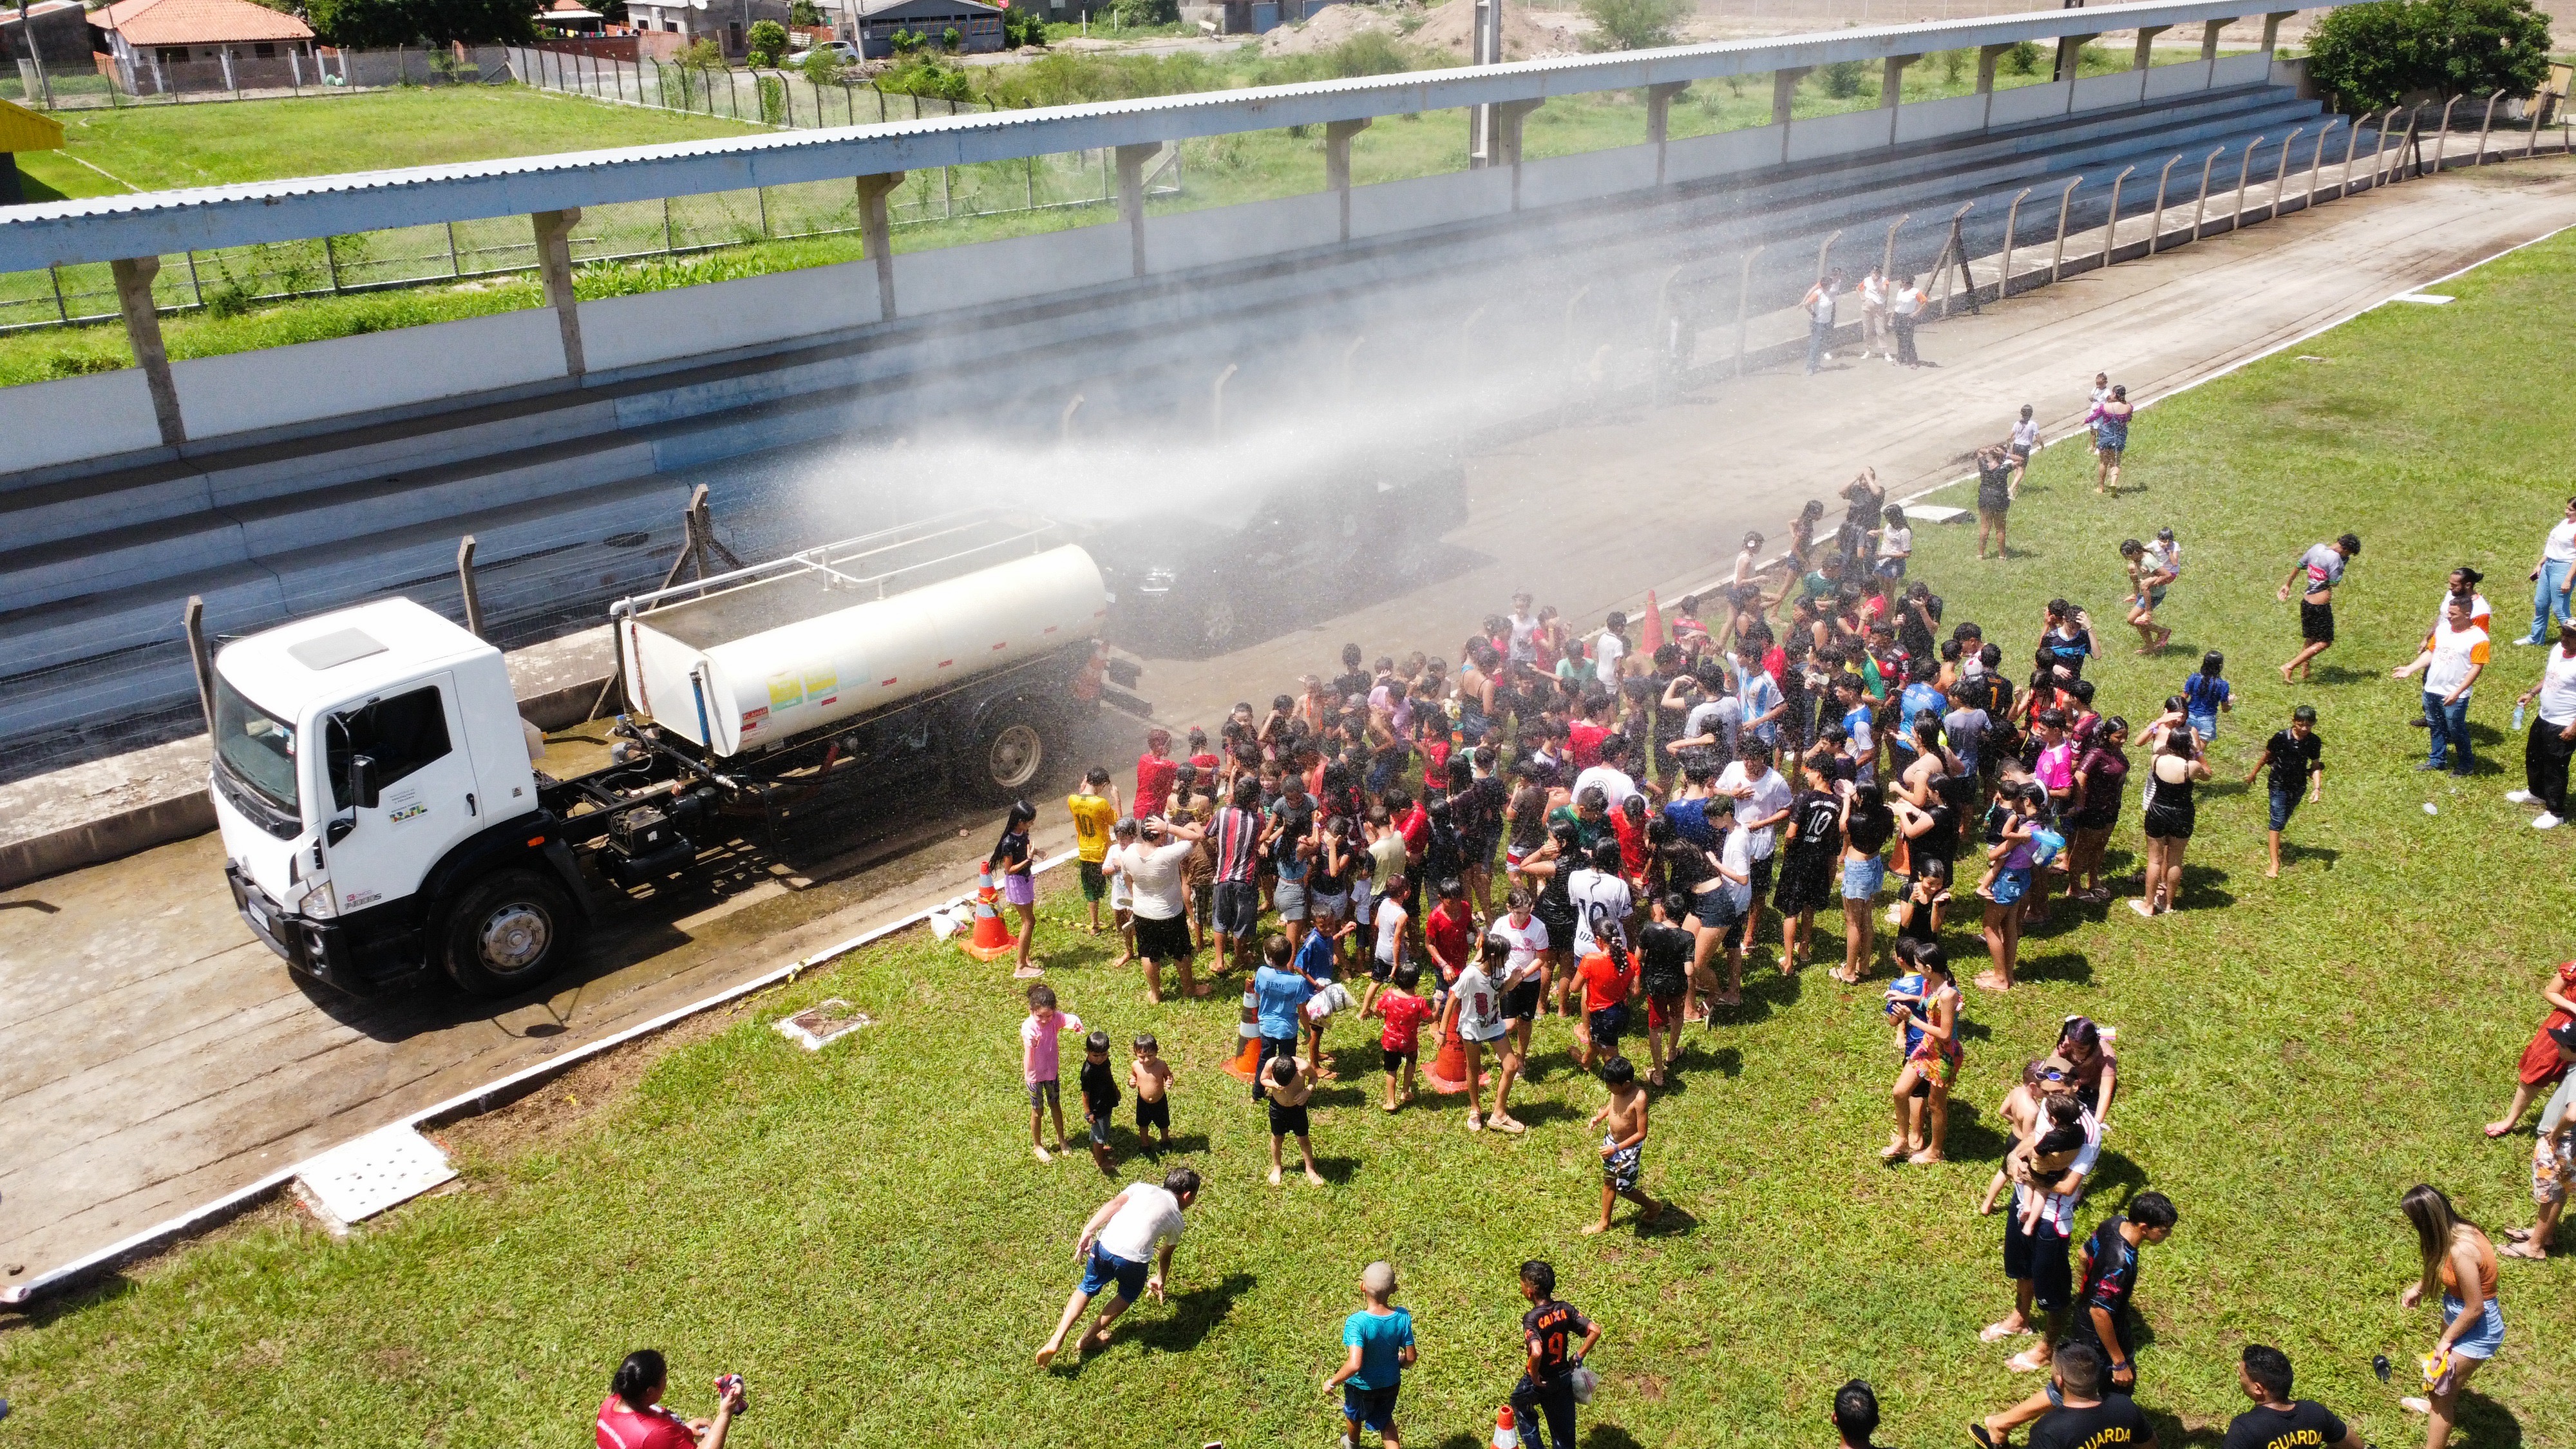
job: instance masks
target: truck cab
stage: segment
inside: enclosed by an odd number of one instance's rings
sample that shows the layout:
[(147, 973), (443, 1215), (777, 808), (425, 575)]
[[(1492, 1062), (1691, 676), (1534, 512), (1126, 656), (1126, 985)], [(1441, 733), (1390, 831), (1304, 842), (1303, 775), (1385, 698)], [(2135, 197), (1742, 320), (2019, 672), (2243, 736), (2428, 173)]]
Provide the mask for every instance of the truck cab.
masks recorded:
[(578, 925), (581, 888), (542, 808), (528, 742), (500, 650), (417, 603), (396, 597), (299, 621), (225, 645), (212, 662), (212, 791), (234, 900), (248, 926), (298, 972), (346, 991), (367, 992), (443, 964), (468, 989), (485, 990), (552, 969)]

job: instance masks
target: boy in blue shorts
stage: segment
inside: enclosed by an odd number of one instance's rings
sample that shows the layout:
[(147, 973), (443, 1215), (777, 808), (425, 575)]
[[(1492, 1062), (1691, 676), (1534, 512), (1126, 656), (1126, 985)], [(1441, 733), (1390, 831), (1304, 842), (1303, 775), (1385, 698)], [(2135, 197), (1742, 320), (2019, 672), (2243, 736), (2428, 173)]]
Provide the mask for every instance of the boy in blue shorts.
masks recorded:
[(1365, 1307), (1347, 1316), (1342, 1333), (1348, 1356), (1340, 1369), (1324, 1381), (1325, 1391), (1341, 1390), (1344, 1426), (1340, 1442), (1343, 1449), (1355, 1449), (1361, 1429), (1376, 1430), (1388, 1449), (1401, 1449), (1394, 1412), (1403, 1369), (1418, 1361), (1410, 1312), (1387, 1303), (1397, 1286), (1393, 1265), (1382, 1260), (1369, 1263), (1359, 1280)]

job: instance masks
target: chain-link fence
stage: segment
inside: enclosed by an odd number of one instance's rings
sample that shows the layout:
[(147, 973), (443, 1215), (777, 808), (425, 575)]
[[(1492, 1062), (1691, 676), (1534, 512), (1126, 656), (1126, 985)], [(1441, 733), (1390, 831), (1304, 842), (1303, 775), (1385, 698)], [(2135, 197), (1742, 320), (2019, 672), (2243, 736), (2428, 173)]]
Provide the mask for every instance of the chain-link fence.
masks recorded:
[[(204, 310), (223, 316), (268, 301), (441, 284), (504, 281), (538, 266), (531, 226), (525, 217), (502, 217), (167, 256), (155, 284), (155, 300), (165, 311)], [(577, 265), (681, 256), (761, 243), (858, 233), (861, 223), (856, 182), (842, 179), (584, 208), (572, 245)], [(890, 217), (899, 226), (1015, 211), (1101, 204), (1115, 197), (1114, 156), (1107, 149), (915, 171), (888, 198)], [(109, 320), (118, 314), (118, 300), (107, 264), (81, 264), (0, 275), (0, 332)], [(1181, 192), (1181, 154), (1175, 146), (1149, 174), (1149, 195)]]
[(84, 110), (159, 104), (342, 95), (396, 87), (505, 83), (514, 78), (507, 47), (404, 47), (381, 51), (314, 49), (284, 44), (136, 49), (130, 57), (94, 56), (75, 62), (48, 59), (42, 68), (22, 56), (0, 71), (0, 98), (41, 109)]

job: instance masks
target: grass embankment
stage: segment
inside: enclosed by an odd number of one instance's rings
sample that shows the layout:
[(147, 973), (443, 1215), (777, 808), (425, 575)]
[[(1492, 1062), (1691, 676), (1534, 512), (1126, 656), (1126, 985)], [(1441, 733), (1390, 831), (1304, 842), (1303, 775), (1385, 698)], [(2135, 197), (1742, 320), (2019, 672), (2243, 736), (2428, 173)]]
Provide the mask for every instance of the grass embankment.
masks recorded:
[[(2015, 558), (1977, 564), (1964, 529), (1923, 533), (1917, 570), (2016, 657), (2053, 595), (2088, 605), (2112, 651), (2094, 670), (2106, 708), (2143, 721), (2206, 647), (2227, 650), (2241, 694), (2214, 752), (2224, 780), (2299, 701), (2319, 706), (2329, 768), (2324, 802), (2300, 813), (2286, 875), (2261, 878), (2262, 793), (2207, 787), (2180, 915), (2149, 924), (2124, 908), (2068, 910), (2027, 944), (2024, 989), (1972, 999), (1950, 1166), (1887, 1170), (1876, 1159), (1894, 1061), (1869, 988), (1751, 968), (1748, 1005), (1694, 1044), (1678, 1086), (1657, 1101), (1645, 1186), (1686, 1213), (1669, 1232), (1576, 1236), (1598, 1190), (1587, 1117), (1602, 1093), (1568, 1066), (1566, 1026), (1547, 1022), (1523, 1139), (1466, 1134), (1455, 1102), (1378, 1113), (1373, 1036), (1345, 1022), (1331, 1036), (1343, 1081), (1320, 1097), (1316, 1142), (1332, 1186), (1263, 1186), (1264, 1123), (1220, 1065), (1235, 1041), (1232, 996), (1152, 1008), (1052, 898), (1042, 947), (1066, 1006), (1119, 1040), (1151, 1028), (1178, 1066), (1181, 1157), (1208, 1175), (1167, 1307), (1146, 1306), (1079, 1372), (1037, 1373), (1025, 1362), (1070, 1287), (1072, 1234), (1106, 1187), (1081, 1156), (1040, 1167), (1027, 1156), (1012, 981), (915, 933), (762, 999), (753, 1018), (663, 1056), (627, 1095), (541, 1109), (574, 1118), (532, 1138), (505, 1123), (460, 1128), (466, 1190), (406, 1207), (341, 1245), (275, 1216), (0, 1333), (0, 1381), (26, 1445), (169, 1445), (254, 1439), (374, 1447), (394, 1433), (461, 1447), (579, 1436), (616, 1358), (642, 1343), (672, 1350), (689, 1412), (720, 1368), (749, 1372), (759, 1401), (741, 1445), (1328, 1443), (1327, 1373), (1357, 1268), (1377, 1255), (1399, 1263), (1425, 1352), (1406, 1389), (1404, 1423), (1421, 1443), (1479, 1444), (1516, 1370), (1511, 1264), (1552, 1257), (1569, 1297), (1607, 1326), (1589, 1445), (1817, 1442), (1833, 1387), (1856, 1373), (1878, 1384), (1894, 1444), (1954, 1443), (1966, 1418), (2028, 1391), (1975, 1332), (2003, 1310), (1998, 1224), (1969, 1210), (2002, 1145), (1991, 1106), (2072, 1011), (2118, 1026), (2124, 1092), (2083, 1229), (2150, 1184), (2180, 1204), (2180, 1232), (2146, 1256), (2141, 1397), (2168, 1443), (2204, 1443), (2240, 1404), (2230, 1363), (2249, 1338), (2285, 1346), (2311, 1394), (2384, 1446), (2421, 1434), (2368, 1369), (2374, 1352), (2410, 1368), (2435, 1324), (2395, 1305), (2415, 1259), (2395, 1198), (2425, 1179), (2490, 1226), (2528, 1221), (2527, 1138), (2483, 1139), (2538, 1010), (2534, 984), (2563, 956), (2567, 831), (2539, 834), (2498, 797), (2519, 775), (2497, 731), (2539, 652), (2505, 647), (2471, 714), (2485, 761), (2472, 781), (2417, 775), (2416, 687), (2383, 677), (2411, 654), (2449, 566), (2487, 568), (2503, 634), (2528, 621), (2515, 583), (2564, 496), (2554, 382), (2519, 362), (2547, 350), (2576, 254), (2562, 239), (2450, 283), (2451, 307), (2388, 307), (2276, 357), (2141, 415), (2122, 499), (2097, 500), (2080, 449), (2045, 452), (2015, 513)], [(2576, 1373), (2575, 1269), (2506, 1265), (2509, 1342), (2467, 1403), (2466, 1444), (2571, 1444), (2559, 1402)], [(2270, 667), (2297, 647), (2294, 614), (2270, 593), (2298, 550), (2348, 528), (2369, 542), (2338, 601), (2342, 634), (2313, 687), (2285, 688)], [(2166, 607), (2178, 636), (2163, 660), (2132, 658), (2119, 634), (2117, 539), (2176, 526), (2190, 566)], [(881, 1023), (814, 1057), (777, 1038), (767, 1021), (831, 995), (855, 1001)], [(2115, 841), (2114, 865), (2135, 868), (2134, 800)], [(1125, 1175), (1153, 1173), (1120, 1126)]]
[[(743, 134), (757, 126), (498, 86), (395, 91), (352, 97), (66, 113), (67, 150), (24, 159), (37, 199), (233, 182)], [(253, 302), (257, 294), (427, 279), (531, 262), (527, 222), (509, 217), (403, 230), (165, 259), (155, 294), (166, 308), (165, 341), (174, 359), (211, 356), (539, 305), (540, 289), (523, 278), (426, 284), (399, 293)], [(841, 181), (590, 208), (573, 242), (577, 260), (680, 247), (718, 247), (683, 266), (632, 266), (583, 282), (586, 297), (855, 261), (862, 255), (854, 191)], [(1013, 109), (1427, 68), (1440, 58), (1383, 34), (1368, 34), (1322, 54), (1264, 58), (1252, 44), (1216, 57), (1194, 52), (1162, 57), (1056, 53), (1025, 64), (962, 69), (978, 99)], [(1099, 152), (914, 172), (892, 198), (900, 252), (1114, 222), (1111, 181)], [(1151, 202), (1155, 215), (1312, 192), (1324, 185), (1320, 134), (1301, 128), (1196, 139), (1182, 143), (1180, 192)], [(1455, 171), (1466, 165), (1464, 111), (1389, 118), (1354, 139), (1353, 182), (1363, 185)], [(1553, 98), (1525, 120), (1524, 152), (1532, 160), (1641, 143), (1647, 122), (1641, 94), (1613, 92)], [(132, 365), (121, 324), (0, 334), (0, 387)], [(0, 276), (0, 324), (40, 321), (63, 309), (75, 316), (113, 313), (114, 289), (103, 264)], [(1769, 123), (1770, 83), (1761, 76), (1702, 84), (1674, 104), (1670, 133), (1677, 139)], [(1878, 71), (1859, 66), (1805, 77), (1792, 109), (1801, 118), (1874, 107), (1881, 97)], [(1974, 89), (1974, 54), (1931, 55), (1905, 73), (1905, 100), (1930, 100)], [(2045, 58), (2017, 70), (2008, 60), (1998, 86), (2044, 82)], [(2126, 60), (2096, 46), (2086, 51), (2086, 74), (2119, 68)]]

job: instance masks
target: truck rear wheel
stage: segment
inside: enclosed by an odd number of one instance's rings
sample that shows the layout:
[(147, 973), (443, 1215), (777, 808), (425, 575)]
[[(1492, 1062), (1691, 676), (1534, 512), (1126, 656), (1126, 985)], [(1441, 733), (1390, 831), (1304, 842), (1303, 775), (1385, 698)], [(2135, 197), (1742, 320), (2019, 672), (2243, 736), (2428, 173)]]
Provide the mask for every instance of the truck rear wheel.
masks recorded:
[(1016, 700), (997, 708), (983, 722), (961, 765), (965, 785), (977, 795), (993, 803), (1006, 804), (1016, 800), (1044, 779), (1052, 766), (1060, 734), (1052, 714), (1032, 701)]
[(512, 995), (552, 976), (571, 957), (577, 945), (581, 918), (559, 885), (532, 870), (506, 870), (488, 876), (467, 888), (448, 914), (443, 949), (445, 970), (460, 989), (475, 996), (496, 997)]

